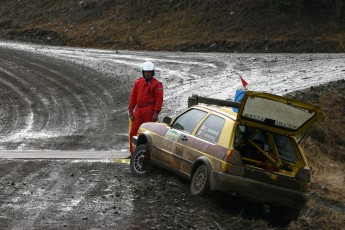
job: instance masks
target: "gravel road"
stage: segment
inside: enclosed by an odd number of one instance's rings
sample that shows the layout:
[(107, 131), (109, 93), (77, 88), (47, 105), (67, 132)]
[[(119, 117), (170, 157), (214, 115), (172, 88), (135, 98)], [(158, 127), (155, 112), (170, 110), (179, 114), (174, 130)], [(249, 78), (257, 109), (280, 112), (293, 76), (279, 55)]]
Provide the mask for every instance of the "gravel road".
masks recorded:
[[(13, 43), (0, 41), (0, 151), (13, 150), (47, 150), (112, 151), (127, 150), (127, 103), (130, 90), (134, 81), (140, 74), (139, 64), (145, 60), (150, 60), (157, 64), (157, 78), (163, 82), (165, 88), (164, 107), (161, 115), (174, 114), (186, 108), (188, 96), (196, 93), (202, 96), (225, 98), (231, 96), (236, 88), (240, 88), (239, 75), (243, 75), (248, 82), (250, 89), (282, 94), (335, 80), (344, 79), (345, 69), (345, 54), (236, 54), (114, 51), (108, 50), (91, 50), (63, 47), (53, 47)], [(129, 172), (128, 161), (91, 159), (77, 160), (50, 160), (0, 159), (0, 229), (265, 229), (269, 228), (265, 207), (234, 199), (224, 194), (216, 194), (208, 198), (192, 197), (189, 193), (189, 182), (164, 171), (157, 171), (142, 179), (132, 178)], [(292, 227), (319, 228), (312, 222), (304, 218), (292, 223)], [(307, 206), (303, 213), (309, 213), (316, 218), (323, 215), (321, 211), (311, 209)], [(312, 202), (319, 202), (312, 193)], [(334, 210), (340, 209), (334, 206)]]

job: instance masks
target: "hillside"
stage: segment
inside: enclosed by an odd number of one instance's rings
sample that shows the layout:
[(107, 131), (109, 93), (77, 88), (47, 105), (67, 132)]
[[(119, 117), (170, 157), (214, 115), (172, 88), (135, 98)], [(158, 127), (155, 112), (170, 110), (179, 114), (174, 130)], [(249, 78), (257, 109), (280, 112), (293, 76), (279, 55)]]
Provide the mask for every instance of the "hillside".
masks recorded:
[[(160, 0), (142, 0), (138, 1), (130, 0), (84, 0), (72, 1), (68, 0), (50, 1), (42, 0), (38, 1), (32, 0), (19, 1), (7, 0), (2, 0), (0, 11), (0, 38), (48, 44), (87, 47), (119, 49), (154, 50), (208, 51), (233, 52), (345, 52), (345, 14), (340, 14), (336, 18), (336, 7), (334, 1), (328, 0), (313, 1), (271, 0), (243, 0), (231, 1), (209, 0), (191, 0), (187, 1), (177, 0), (164, 1)], [(339, 12), (345, 12), (345, 4), (343, 4)]]

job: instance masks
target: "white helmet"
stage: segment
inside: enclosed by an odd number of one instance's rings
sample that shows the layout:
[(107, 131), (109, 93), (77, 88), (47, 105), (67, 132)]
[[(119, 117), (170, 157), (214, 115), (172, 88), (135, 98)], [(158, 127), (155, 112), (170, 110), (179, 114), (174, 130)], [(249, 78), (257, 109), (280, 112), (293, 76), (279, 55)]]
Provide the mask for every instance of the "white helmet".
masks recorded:
[(152, 62), (147, 61), (146, 63), (145, 61), (142, 65), (142, 71), (154, 71), (155, 66), (154, 65)]

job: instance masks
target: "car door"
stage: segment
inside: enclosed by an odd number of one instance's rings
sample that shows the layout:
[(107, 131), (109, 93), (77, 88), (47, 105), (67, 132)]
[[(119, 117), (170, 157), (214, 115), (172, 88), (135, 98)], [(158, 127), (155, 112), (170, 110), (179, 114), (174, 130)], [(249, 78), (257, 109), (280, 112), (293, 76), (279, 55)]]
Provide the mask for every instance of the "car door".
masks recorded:
[(160, 143), (157, 143), (157, 146), (160, 150), (160, 154), (157, 154), (155, 157), (158, 161), (168, 167), (172, 168), (176, 170), (180, 170), (181, 166), (181, 153), (185, 147), (185, 143), (181, 139), (188, 138), (195, 128), (200, 122), (209, 112), (198, 109), (192, 108), (180, 115), (176, 118), (167, 132)]
[(216, 158), (221, 159), (225, 153), (227, 149), (219, 145), (218, 142), (222, 132), (225, 123), (225, 119), (221, 117), (214, 114), (209, 114), (202, 122), (197, 128), (194, 133), (190, 134), (182, 134), (178, 141), (178, 142), (185, 147), (178, 152), (181, 159), (181, 171), (186, 174), (190, 175), (192, 166), (197, 159), (201, 156), (212, 158)]

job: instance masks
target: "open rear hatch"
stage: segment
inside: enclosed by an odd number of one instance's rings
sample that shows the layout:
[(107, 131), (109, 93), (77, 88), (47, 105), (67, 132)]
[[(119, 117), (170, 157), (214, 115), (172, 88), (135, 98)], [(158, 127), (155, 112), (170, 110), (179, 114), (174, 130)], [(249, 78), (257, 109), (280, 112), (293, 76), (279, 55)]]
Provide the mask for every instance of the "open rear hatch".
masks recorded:
[(245, 93), (240, 105), (237, 120), (241, 124), (236, 127), (235, 141), (234, 146), (241, 154), (243, 162), (247, 165), (258, 167), (273, 172), (281, 172), (286, 175), (295, 176), (301, 168), (304, 168), (307, 164), (297, 145), (298, 145), (293, 137), (300, 134), (322, 117), (322, 113), (320, 109), (312, 105), (283, 97), (266, 93), (249, 91)]
[(309, 104), (284, 97), (261, 92), (247, 91), (244, 96), (241, 102), (237, 118), (237, 120), (242, 124), (267, 130), (284, 135), (291, 136), (295, 136), (300, 134), (322, 117), (322, 111), (317, 107)]

